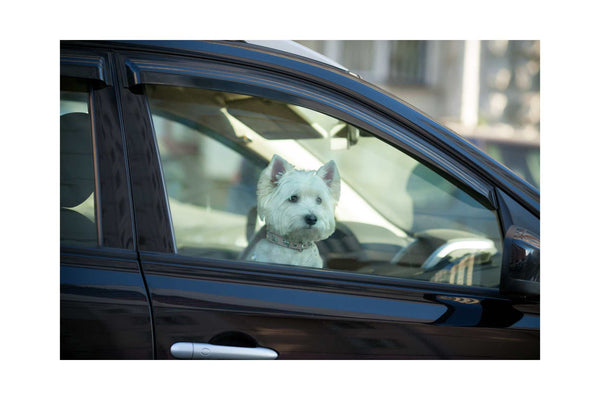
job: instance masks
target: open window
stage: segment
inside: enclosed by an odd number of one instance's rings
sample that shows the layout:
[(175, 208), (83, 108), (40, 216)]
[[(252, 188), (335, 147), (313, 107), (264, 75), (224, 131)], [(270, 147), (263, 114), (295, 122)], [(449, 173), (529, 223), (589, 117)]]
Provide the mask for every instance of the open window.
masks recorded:
[(221, 259), (240, 259), (264, 227), (256, 212), (256, 185), (259, 175), (276, 153), (300, 169), (313, 170), (330, 160), (335, 160), (341, 176), (341, 197), (335, 213), (336, 229), (332, 237), (317, 243), (325, 268), (364, 274), (373, 274), (470, 286), (497, 287), (499, 283), (502, 241), (496, 212), (486, 207), (441, 175), (393, 146), (364, 130), (321, 112), (275, 100), (221, 91), (158, 85), (145, 85), (166, 184), (177, 252), (183, 255)]

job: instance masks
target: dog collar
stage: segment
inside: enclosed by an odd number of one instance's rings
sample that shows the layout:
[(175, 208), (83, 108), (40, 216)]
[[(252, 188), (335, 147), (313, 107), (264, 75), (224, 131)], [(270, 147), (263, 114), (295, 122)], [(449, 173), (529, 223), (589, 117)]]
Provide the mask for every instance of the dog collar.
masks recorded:
[(300, 252), (313, 246), (313, 242), (305, 243), (300, 242), (298, 243), (291, 242), (284, 238), (271, 232), (267, 231), (266, 234), (266, 239), (271, 242), (277, 245), (295, 250)]

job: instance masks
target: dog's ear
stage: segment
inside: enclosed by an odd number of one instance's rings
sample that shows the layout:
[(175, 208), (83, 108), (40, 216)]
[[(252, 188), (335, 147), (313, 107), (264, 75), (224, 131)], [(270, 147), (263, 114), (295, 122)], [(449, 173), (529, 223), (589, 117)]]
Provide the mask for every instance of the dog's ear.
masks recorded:
[(278, 184), (279, 179), (287, 172), (288, 172), (295, 168), (288, 162), (277, 154), (275, 154), (272, 159), (268, 167), (270, 170), (270, 181), (274, 186)]
[(330, 190), (333, 199), (338, 203), (340, 196), (340, 177), (335, 161), (331, 160), (325, 164), (317, 171), (317, 175), (326, 183)]
[(284, 174), (294, 169), (294, 167), (280, 156), (274, 155), (268, 166), (262, 171), (257, 184), (257, 210), (258, 214), (261, 219), (265, 219), (265, 212), (269, 207), (272, 195), (274, 193), (279, 181)]

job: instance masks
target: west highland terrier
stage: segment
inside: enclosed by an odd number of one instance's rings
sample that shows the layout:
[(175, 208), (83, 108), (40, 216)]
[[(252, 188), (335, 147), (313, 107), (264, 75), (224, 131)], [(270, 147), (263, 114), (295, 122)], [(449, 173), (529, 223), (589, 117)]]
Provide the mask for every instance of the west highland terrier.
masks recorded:
[(265, 220), (266, 230), (266, 238), (260, 240), (246, 258), (254, 261), (323, 268), (323, 263), (315, 242), (329, 237), (335, 230), (334, 210), (340, 196), (340, 176), (334, 161), (329, 161), (316, 171), (307, 171), (299, 170), (278, 155), (274, 155), (268, 166), (260, 175), (257, 186), (257, 211), (260, 218)]

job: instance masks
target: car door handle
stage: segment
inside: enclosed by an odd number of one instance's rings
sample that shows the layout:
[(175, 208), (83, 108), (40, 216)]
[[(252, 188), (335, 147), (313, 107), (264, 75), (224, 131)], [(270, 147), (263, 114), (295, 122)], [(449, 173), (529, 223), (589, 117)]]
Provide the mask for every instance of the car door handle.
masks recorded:
[(249, 360), (259, 360), (276, 359), (279, 353), (271, 349), (259, 347), (242, 347), (214, 345), (206, 343), (178, 342), (172, 345), (170, 349), (172, 356), (179, 359), (210, 359)]

